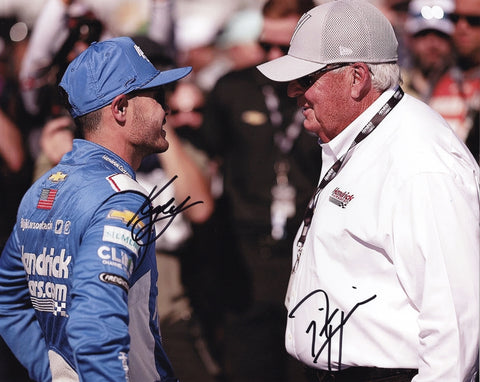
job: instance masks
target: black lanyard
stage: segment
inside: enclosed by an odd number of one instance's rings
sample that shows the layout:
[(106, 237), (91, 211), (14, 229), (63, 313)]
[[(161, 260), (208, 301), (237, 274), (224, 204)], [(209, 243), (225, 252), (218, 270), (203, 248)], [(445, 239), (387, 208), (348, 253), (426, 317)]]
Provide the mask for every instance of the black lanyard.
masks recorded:
[(392, 96), (365, 126), (356, 137), (345, 154), (340, 157), (331, 167), (326, 173), (318, 186), (310, 200), (304, 215), (302, 231), (297, 243), (297, 258), (291, 273), (296, 271), (302, 252), (303, 248), (311, 223), (319, 193), (325, 188), (327, 184), (335, 178), (340, 170), (348, 154), (353, 148), (370, 134), (383, 120), (388, 114), (398, 103), (403, 98), (404, 92), (399, 85), (395, 92)]

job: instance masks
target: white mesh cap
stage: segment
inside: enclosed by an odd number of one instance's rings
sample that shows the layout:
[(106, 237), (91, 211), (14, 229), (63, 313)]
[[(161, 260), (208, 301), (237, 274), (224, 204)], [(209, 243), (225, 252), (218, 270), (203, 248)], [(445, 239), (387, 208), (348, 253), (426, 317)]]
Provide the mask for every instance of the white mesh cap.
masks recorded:
[(291, 81), (316, 71), (332, 63), (354, 62), (377, 63), (396, 62), (398, 58), (397, 51), (398, 43), (392, 26), (382, 12), (364, 0), (335, 0), (318, 6), (305, 13), (298, 22), (290, 43), (288, 54), (284, 56), (257, 66), (264, 75), (272, 80), (282, 82)]

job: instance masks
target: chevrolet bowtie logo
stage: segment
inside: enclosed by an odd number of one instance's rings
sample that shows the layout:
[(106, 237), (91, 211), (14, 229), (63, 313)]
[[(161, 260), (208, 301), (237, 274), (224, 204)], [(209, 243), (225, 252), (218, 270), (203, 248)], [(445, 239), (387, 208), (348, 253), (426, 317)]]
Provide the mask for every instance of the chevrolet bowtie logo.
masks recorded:
[(111, 210), (108, 215), (107, 217), (109, 218), (118, 219), (122, 220), (126, 225), (130, 222), (129, 226), (138, 225), (142, 229), (145, 225), (138, 217), (136, 214), (131, 211), (126, 210), (122, 211), (115, 210)]
[(50, 175), (51, 176), (47, 179), (55, 183), (57, 183), (65, 180), (68, 175), (63, 173), (59, 171), (57, 173)]

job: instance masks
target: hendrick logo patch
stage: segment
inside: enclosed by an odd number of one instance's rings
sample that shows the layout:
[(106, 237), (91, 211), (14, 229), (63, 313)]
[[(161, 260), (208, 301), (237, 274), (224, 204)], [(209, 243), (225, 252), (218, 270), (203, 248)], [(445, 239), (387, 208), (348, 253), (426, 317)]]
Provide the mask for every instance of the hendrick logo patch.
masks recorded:
[(329, 201), (333, 203), (342, 208), (346, 208), (347, 205), (354, 199), (354, 195), (346, 191), (341, 191), (339, 187), (336, 187), (332, 192), (329, 198)]

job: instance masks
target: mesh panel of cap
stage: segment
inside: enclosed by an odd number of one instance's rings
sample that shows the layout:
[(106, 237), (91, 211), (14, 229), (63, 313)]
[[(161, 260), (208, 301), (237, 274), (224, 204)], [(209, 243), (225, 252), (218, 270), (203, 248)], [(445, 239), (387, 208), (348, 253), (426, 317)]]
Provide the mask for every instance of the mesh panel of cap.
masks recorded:
[[(368, 57), (371, 49), (369, 38), (369, 32), (355, 14), (348, 12), (347, 6), (340, 3), (335, 12), (331, 12), (331, 17), (326, 20), (324, 31), (325, 33), (325, 62), (338, 61), (342, 61), (344, 57), (348, 60), (350, 55), (355, 53), (358, 56)], [(355, 36), (358, 38), (351, 38)]]
[(298, 23), (297, 30), (292, 39), (289, 54), (300, 59), (324, 63), (361, 61), (370, 62), (382, 62), (395, 61), (397, 57), (396, 49), (397, 43), (393, 29), (383, 14), (376, 8), (362, 0), (340, 0), (314, 8)]
[(302, 16), (292, 37), (288, 54), (275, 60), (259, 65), (258, 69), (269, 78), (278, 81), (288, 81), (316, 71), (331, 63), (352, 62), (381, 63), (398, 61), (397, 51), (398, 43), (392, 26), (383, 13), (365, 0), (337, 0), (317, 6)]

